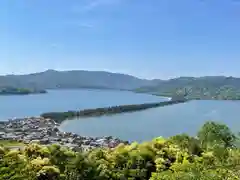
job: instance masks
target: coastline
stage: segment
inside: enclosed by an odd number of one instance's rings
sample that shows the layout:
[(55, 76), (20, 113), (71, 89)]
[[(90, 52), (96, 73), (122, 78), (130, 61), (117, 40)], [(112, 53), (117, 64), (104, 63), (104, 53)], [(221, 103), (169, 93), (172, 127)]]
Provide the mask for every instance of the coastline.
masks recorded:
[[(58, 144), (77, 150), (89, 150), (93, 148), (102, 147), (115, 147), (121, 143), (130, 143), (110, 136), (106, 137), (100, 137), (82, 136), (72, 133), (62, 131), (59, 127), (60, 123), (65, 120), (69, 120), (71, 119), (66, 119), (58, 121), (52, 118), (44, 117), (30, 117), (26, 118), (17, 119), (9, 121), (0, 121), (0, 140), (10, 140), (22, 142), (27, 143), (31, 143), (38, 142), (45, 145)], [(92, 109), (87, 109), (77, 112), (83, 117), (104, 116), (113, 115), (119, 113), (125, 113), (144, 110), (150, 108), (151, 108), (179, 103), (184, 103), (190, 100), (180, 100), (173, 103), (168, 104), (169, 102), (174, 101), (172, 98), (164, 96), (168, 99), (163, 102), (155, 103), (149, 103), (133, 105), (123, 105), (126, 109), (122, 108), (122, 106), (117, 106), (100, 108)], [(49, 125), (38, 130), (40, 121), (41, 121)], [(69, 111), (67, 112), (59, 112), (62, 113), (68, 113), (74, 111)], [(149, 95), (159, 96), (160, 95), (150, 94)]]
[(19, 142), (25, 144), (34, 143), (38, 143), (42, 145), (46, 145), (57, 144), (71, 149), (77, 151), (86, 151), (90, 150), (94, 148), (103, 147), (113, 148), (121, 143), (125, 144), (129, 144), (129, 142), (118, 139), (111, 136), (103, 137), (97, 137), (93, 138), (93, 137), (82, 136), (69, 132), (65, 132), (60, 130), (59, 125), (61, 124), (56, 123), (54, 120), (40, 117), (30, 117), (28, 118), (18, 119), (14, 119), (7, 121), (4, 123), (0, 124), (0, 141), (14, 141)]
[[(226, 99), (214, 98), (185, 98), (188, 100), (199, 100), (203, 101), (208, 100), (225, 101), (240, 101), (240, 99), (234, 99), (230, 98)], [(145, 94), (157, 96), (162, 97), (169, 98), (169, 96), (162, 94), (153, 93), (149, 92), (142, 92), (132, 91), (132, 92), (141, 94)]]
[(44, 91), (34, 92), (22, 92), (24, 93), (20, 92), (3, 92), (5, 93), (1, 92), (0, 91), (0, 96), (25, 96), (30, 95), (43, 94), (47, 94), (48, 93), (45, 89)]
[[(90, 150), (94, 148), (103, 147), (113, 148), (121, 143), (125, 144), (129, 144), (129, 142), (111, 136), (103, 137), (97, 137), (81, 136), (74, 133), (61, 131), (60, 125), (68, 116), (60, 120), (56, 118), (46, 117), (41, 116), (39, 117), (30, 117), (10, 119), (7, 121), (0, 121), (0, 143), (4, 141), (13, 141), (25, 144), (34, 143), (40, 143), (41, 145), (45, 145), (58, 144), (69, 148), (78, 151), (86, 151)], [(143, 110), (156, 107), (163, 106), (185, 102), (185, 100), (177, 101), (170, 101), (173, 100), (170, 98), (166, 101), (155, 103), (150, 103), (131, 105), (116, 106), (110, 107), (91, 109), (87, 109), (78, 112), (81, 117), (87, 117), (109, 115), (113, 115), (119, 113), (123, 113), (136, 111)], [(72, 111), (68, 111), (68, 113)]]
[(79, 111), (75, 111), (57, 112), (49, 112), (41, 114), (40, 116), (44, 118), (48, 118), (53, 119), (57, 122), (60, 123), (68, 119), (72, 119), (76, 117), (78, 118), (81, 117), (85, 117), (83, 118), (90, 117), (98, 117), (102, 116), (118, 114), (132, 112), (140, 111), (148, 109), (153, 108), (159, 107), (172, 105), (176, 104), (183, 103), (187, 102), (187, 100), (181, 99), (175, 100), (171, 98), (167, 100), (169, 101), (165, 101), (154, 103), (136, 104), (128, 105), (124, 105), (114, 106), (99, 108), (91, 109), (87, 109)]

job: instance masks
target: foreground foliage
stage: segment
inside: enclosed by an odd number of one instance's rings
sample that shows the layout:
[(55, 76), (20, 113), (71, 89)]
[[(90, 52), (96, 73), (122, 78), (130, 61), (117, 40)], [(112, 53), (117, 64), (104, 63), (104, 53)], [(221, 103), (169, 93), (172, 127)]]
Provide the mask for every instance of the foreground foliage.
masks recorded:
[(116, 149), (96, 149), (89, 152), (74, 152), (65, 148), (56, 145), (48, 146), (41, 146), (37, 144), (30, 144), (23, 150), (10, 150), (4, 147), (0, 147), (0, 179), (3, 180), (87, 180), (104, 180), (108, 179), (117, 180), (173, 180), (177, 179), (186, 180), (223, 180), (221, 179), (235, 180), (240, 179), (240, 148), (236, 147), (237, 138), (230, 130), (227, 126), (213, 122), (207, 122), (200, 130), (198, 134), (198, 138), (194, 138), (184, 134), (165, 139), (160, 137), (141, 144), (135, 143), (128, 145), (120, 144)]
[(0, 140), (0, 146), (9, 146), (7, 147), (12, 146), (24, 146), (24, 143), (18, 142), (19, 141), (7, 140)]

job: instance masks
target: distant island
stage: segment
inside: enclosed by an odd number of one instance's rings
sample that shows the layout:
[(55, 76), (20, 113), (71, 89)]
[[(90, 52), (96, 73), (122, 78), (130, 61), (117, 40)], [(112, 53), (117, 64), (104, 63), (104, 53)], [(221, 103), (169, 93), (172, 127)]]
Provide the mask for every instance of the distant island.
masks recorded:
[[(138, 78), (130, 75), (118, 73), (114, 73), (102, 71), (92, 71), (78, 70), (66, 71), (46, 70), (48, 71), (23, 75), (12, 75), (0, 76), (0, 87), (14, 87), (26, 89), (91, 89), (98, 89), (121, 90), (126, 90), (141, 93), (147, 93), (161, 96), (174, 97), (183, 96), (188, 99), (200, 99), (209, 100), (213, 99), (220, 100), (240, 100), (240, 78), (233, 77), (219, 76), (191, 77), (180, 77), (167, 80), (156, 79), (150, 80)], [(24, 93), (31, 93), (23, 90)], [(20, 94), (22, 93), (21, 89)]]
[(47, 93), (47, 91), (45, 90), (28, 89), (24, 88), (17, 88), (9, 87), (7, 88), (1, 88), (0, 91), (0, 95), (21, 95), (36, 94), (40, 94)]
[(134, 92), (143, 93), (148, 93), (161, 96), (173, 97), (182, 96), (189, 100), (240, 100), (240, 82), (239, 78), (227, 77), (202, 77), (198, 78), (188, 77), (179, 78), (163, 81), (155, 86), (147, 86), (135, 89)]

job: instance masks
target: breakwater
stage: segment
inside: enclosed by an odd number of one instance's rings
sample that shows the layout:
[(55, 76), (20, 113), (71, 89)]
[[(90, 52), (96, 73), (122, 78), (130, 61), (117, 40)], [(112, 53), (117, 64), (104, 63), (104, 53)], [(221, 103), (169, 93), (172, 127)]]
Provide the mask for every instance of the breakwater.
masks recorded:
[(170, 101), (166, 101), (155, 103), (147, 103), (141, 104), (127, 105), (123, 105), (107, 107), (91, 109), (87, 109), (79, 111), (56, 112), (52, 112), (44, 113), (40, 116), (44, 118), (49, 118), (53, 119), (57, 122), (60, 123), (65, 120), (77, 117), (93, 117), (107, 115), (117, 114), (122, 113), (139, 111), (144, 110), (151, 108), (159, 107), (164, 106), (171, 105), (175, 104), (182, 103), (186, 102), (186, 100), (168, 100)]

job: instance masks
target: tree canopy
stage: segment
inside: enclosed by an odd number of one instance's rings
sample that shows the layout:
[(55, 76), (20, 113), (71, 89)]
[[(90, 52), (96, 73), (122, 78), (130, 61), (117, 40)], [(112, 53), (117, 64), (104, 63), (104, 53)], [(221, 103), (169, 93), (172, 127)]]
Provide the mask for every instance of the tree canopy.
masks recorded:
[(86, 152), (75, 152), (58, 145), (44, 146), (37, 144), (28, 144), (25, 148), (20, 150), (8, 149), (4, 146), (0, 147), (0, 180), (78, 180), (82, 179), (93, 180), (104, 180), (108, 179), (117, 180), (174, 180), (178, 179), (185, 180), (220, 180), (225, 179), (232, 180), (236, 180), (240, 179), (240, 148), (235, 145), (238, 139), (227, 126), (214, 122), (207, 122), (200, 130), (197, 138), (188, 136), (187, 134), (182, 134), (167, 138), (160, 137), (140, 144), (136, 142), (129, 145), (120, 144), (119, 146), (113, 149), (105, 148), (99, 148)]
[(191, 77), (182, 77), (168, 80), (160, 82), (158, 85), (152, 86), (147, 86), (139, 88), (135, 90), (136, 92), (145, 93), (149, 93), (162, 96), (166, 96), (171, 97), (180, 96), (184, 95), (187, 99), (202, 99), (206, 100), (207, 99), (230, 100), (240, 100), (240, 82), (239, 78), (216, 76), (217, 77), (212, 76), (214, 77), (201, 77), (197, 78)]

